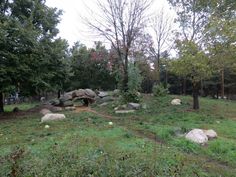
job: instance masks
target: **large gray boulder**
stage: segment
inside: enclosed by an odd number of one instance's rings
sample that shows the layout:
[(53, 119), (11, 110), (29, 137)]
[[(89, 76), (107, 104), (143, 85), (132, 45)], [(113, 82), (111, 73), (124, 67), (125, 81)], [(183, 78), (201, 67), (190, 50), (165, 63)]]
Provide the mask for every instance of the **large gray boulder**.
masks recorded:
[(45, 115), (41, 118), (41, 122), (45, 122), (58, 120), (62, 120), (66, 118), (64, 114), (59, 114), (49, 113)]
[(69, 94), (68, 93), (64, 94), (61, 98), (60, 96), (60, 102), (65, 102), (71, 100), (72, 100), (72, 95), (70, 92)]
[(58, 99), (54, 99), (48, 102), (50, 103), (50, 104), (54, 106), (56, 106), (60, 105), (60, 100)]
[(74, 106), (74, 105), (73, 101), (67, 100), (69, 101), (61, 102), (61, 105), (64, 107)]
[(74, 90), (72, 96), (74, 98), (79, 97), (83, 97), (85, 94), (85, 90), (83, 89), (77, 89), (79, 90)]
[(202, 129), (194, 129), (192, 130), (186, 134), (185, 138), (193, 142), (200, 144), (204, 144), (208, 142), (208, 138), (207, 136)]
[(91, 98), (95, 98), (96, 96), (96, 94), (93, 90), (89, 89), (85, 89), (85, 95)]

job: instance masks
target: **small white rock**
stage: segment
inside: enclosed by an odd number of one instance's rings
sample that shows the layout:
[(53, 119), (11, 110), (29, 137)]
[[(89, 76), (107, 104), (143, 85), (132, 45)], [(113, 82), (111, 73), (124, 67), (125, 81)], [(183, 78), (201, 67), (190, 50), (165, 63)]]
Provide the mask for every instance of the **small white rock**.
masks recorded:
[(47, 129), (51, 127), (49, 125), (45, 125), (46, 130)]
[(112, 125), (113, 125), (113, 122), (110, 122), (107, 124)]
[(172, 105), (181, 105), (181, 100), (179, 99), (173, 99), (171, 102)]

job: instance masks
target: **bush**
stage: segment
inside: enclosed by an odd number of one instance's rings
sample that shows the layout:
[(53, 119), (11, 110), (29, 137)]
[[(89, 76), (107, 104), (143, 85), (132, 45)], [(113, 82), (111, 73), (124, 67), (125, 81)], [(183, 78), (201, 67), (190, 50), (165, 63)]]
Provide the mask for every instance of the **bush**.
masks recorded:
[(123, 94), (123, 98), (125, 103), (129, 102), (133, 102), (138, 103), (141, 101), (140, 93), (136, 91), (127, 91), (129, 92), (124, 92)]
[(158, 84), (160, 85), (157, 84), (155, 85), (154, 85), (152, 90), (154, 95), (154, 96), (158, 97), (159, 96), (165, 96), (169, 93), (168, 88), (168, 86), (165, 88), (163, 84)]

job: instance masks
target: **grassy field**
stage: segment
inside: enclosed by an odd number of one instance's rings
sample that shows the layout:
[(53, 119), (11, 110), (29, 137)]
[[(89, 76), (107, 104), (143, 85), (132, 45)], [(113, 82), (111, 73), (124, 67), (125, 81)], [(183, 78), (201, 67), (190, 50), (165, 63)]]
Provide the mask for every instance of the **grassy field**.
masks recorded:
[[(155, 98), (147, 95), (143, 97), (143, 102), (148, 108), (140, 110), (133, 114), (123, 115), (115, 115), (113, 109), (118, 103), (112, 103), (104, 107), (94, 106), (90, 112), (64, 112), (67, 118), (66, 120), (47, 123), (51, 128), (45, 129), (45, 123), (40, 124), (41, 117), (38, 113), (22, 116), (18, 119), (0, 120), (0, 176), (36, 176), (40, 177), (77, 176), (89, 176), (93, 177), (102, 176), (164, 176), (210, 176), (214, 177), (219, 176), (235, 176), (236, 172), (236, 102), (221, 100), (215, 100), (204, 98), (200, 100), (201, 111), (193, 111), (191, 108), (191, 97), (179, 97), (184, 103), (180, 106), (173, 106), (169, 104), (174, 95), (160, 98)], [(213, 129), (218, 133), (218, 138), (210, 141), (207, 145), (203, 146), (192, 143), (179, 136), (194, 128)], [(109, 120), (113, 122), (113, 127), (108, 124)]]

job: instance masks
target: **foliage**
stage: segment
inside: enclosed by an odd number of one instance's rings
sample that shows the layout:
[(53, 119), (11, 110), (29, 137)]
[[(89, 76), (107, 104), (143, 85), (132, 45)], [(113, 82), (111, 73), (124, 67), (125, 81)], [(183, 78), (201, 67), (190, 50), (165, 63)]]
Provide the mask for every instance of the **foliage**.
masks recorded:
[(95, 44), (95, 48), (88, 49), (87, 47), (79, 43), (77, 43), (72, 47), (71, 54), (71, 63), (72, 71), (74, 75), (71, 78), (71, 89), (84, 88), (100, 89), (107, 90), (111, 90), (115, 88), (116, 86), (116, 81), (115, 76), (112, 72), (111, 67), (110, 69), (109, 53), (107, 49), (103, 46), (101, 42), (96, 42)]
[(167, 87), (163, 87), (165, 86), (161, 83), (162, 84), (158, 84), (154, 85), (152, 90), (154, 95), (154, 96), (158, 97), (159, 96), (165, 96), (169, 93), (168, 89), (168, 85)]
[(146, 1), (138, 0), (129, 1), (121, 0), (113, 0), (115, 1), (108, 0), (104, 1), (98, 0), (97, 5), (98, 13), (94, 14), (90, 8), (90, 17), (92, 14), (92, 19), (85, 19), (85, 20), (90, 28), (96, 31), (99, 35), (103, 37), (110, 42), (113, 49), (116, 53), (119, 63), (120, 68), (119, 68), (122, 73), (122, 91), (128, 91), (128, 68), (131, 49), (137, 39), (143, 31), (144, 27), (146, 26), (147, 20), (147, 13), (153, 1), (149, 0), (144, 0)]
[(140, 73), (140, 72), (139, 68), (135, 65), (131, 63), (129, 65), (128, 74), (129, 78), (128, 85), (128, 90), (132, 92), (139, 91), (141, 87), (142, 79), (143, 79)]
[(127, 92), (123, 92), (122, 95), (125, 103), (131, 102), (138, 103), (141, 101), (140, 93), (136, 91), (133, 90), (131, 91), (128, 90)]

